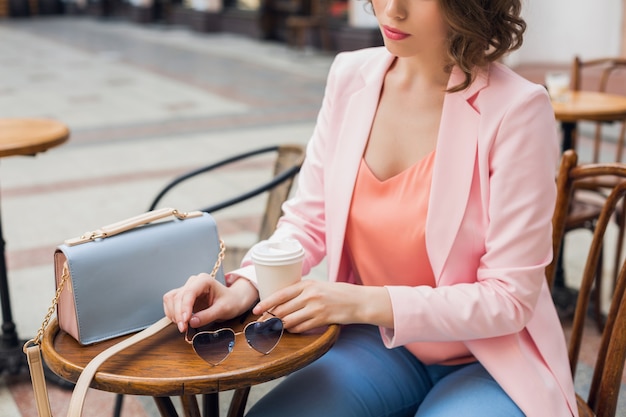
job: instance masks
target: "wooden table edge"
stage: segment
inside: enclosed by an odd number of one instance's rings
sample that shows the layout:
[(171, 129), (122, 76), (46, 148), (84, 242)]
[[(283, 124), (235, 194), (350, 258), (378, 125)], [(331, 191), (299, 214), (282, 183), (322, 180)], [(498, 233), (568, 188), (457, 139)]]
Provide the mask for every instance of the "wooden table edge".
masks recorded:
[[(0, 142), (0, 157), (17, 156), (31, 156), (46, 151), (51, 148), (61, 145), (69, 139), (70, 133), (68, 126), (61, 122), (55, 119), (38, 118), (26, 119), (6, 119), (0, 118), (0, 129), (4, 124), (16, 123), (26, 125), (29, 123), (36, 124), (45, 124), (47, 128), (54, 128), (52, 132), (46, 132), (42, 137), (38, 137), (34, 140), (30, 141), (5, 144)], [(37, 132), (40, 136), (42, 132)]]
[[(132, 395), (153, 396), (175, 396), (205, 394), (241, 388), (274, 380), (300, 369), (316, 360), (328, 351), (339, 336), (340, 325), (330, 325), (315, 341), (307, 346), (307, 355), (299, 358), (297, 366), (290, 368), (289, 372), (280, 371), (284, 362), (291, 362), (284, 360), (276, 364), (272, 364), (272, 370), (276, 367), (277, 371), (261, 374), (236, 376), (227, 382), (207, 379), (206, 375), (152, 379), (148, 388), (145, 377), (135, 377), (124, 375), (117, 375), (101, 371), (97, 372), (91, 383), (91, 388), (109, 392)], [(50, 322), (44, 333), (41, 349), (44, 360), (51, 371), (60, 377), (70, 382), (76, 383), (84, 367), (66, 361), (54, 348), (54, 340), (60, 332), (56, 318)], [(252, 382), (246, 384), (242, 381)]]
[(571, 100), (571, 95), (575, 96), (582, 95), (588, 95), (592, 100), (602, 97), (615, 102), (619, 102), (619, 106), (610, 107), (605, 105), (600, 108), (591, 109), (587, 106), (571, 107), (571, 101), (551, 101), (555, 117), (559, 122), (565, 122), (574, 123), (580, 121), (612, 121), (626, 118), (626, 96), (619, 95), (594, 91), (584, 91), (572, 91), (568, 92)]

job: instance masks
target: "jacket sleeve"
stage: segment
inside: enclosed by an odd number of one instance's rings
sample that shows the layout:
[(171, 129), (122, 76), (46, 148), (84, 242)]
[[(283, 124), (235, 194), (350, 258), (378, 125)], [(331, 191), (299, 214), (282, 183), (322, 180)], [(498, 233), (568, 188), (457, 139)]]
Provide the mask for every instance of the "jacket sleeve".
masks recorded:
[[(307, 145), (305, 160), (298, 176), (295, 195), (282, 205), (283, 214), (278, 223), (277, 228), (268, 240), (280, 240), (286, 238), (293, 238), (298, 240), (304, 247), (306, 254), (303, 264), (303, 276), (308, 274), (312, 268), (321, 262), (326, 254), (326, 230), (325, 197), (324, 162), (328, 152), (333, 152), (328, 149), (334, 138), (334, 134), (329, 127), (333, 116), (334, 98), (338, 92), (336, 86), (337, 73), (341, 71), (341, 58), (343, 54), (339, 53), (335, 58), (329, 71), (324, 96), (313, 133)], [(248, 252), (242, 261), (241, 268), (227, 274), (226, 279), (229, 284), (239, 277), (244, 277), (256, 283), (256, 275)]]

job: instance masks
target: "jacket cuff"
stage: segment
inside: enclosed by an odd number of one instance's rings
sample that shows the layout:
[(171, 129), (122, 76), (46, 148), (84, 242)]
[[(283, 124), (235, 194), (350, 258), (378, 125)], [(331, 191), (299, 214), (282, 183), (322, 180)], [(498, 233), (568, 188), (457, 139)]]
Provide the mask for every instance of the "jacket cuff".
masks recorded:
[[(415, 341), (415, 331), (417, 331), (415, 320), (420, 314), (419, 309), (421, 308), (416, 303), (416, 292), (414, 287), (400, 286), (386, 286), (391, 301), (393, 316), (394, 327), (392, 329), (381, 327), (380, 330), (383, 341), (387, 348), (393, 348), (405, 345)], [(411, 311), (406, 311), (408, 307)]]
[(248, 265), (235, 270), (228, 273), (225, 276), (226, 285), (229, 286), (233, 284), (237, 279), (242, 278), (249, 280), (253, 284), (256, 289), (257, 285), (256, 280), (256, 275), (254, 265)]

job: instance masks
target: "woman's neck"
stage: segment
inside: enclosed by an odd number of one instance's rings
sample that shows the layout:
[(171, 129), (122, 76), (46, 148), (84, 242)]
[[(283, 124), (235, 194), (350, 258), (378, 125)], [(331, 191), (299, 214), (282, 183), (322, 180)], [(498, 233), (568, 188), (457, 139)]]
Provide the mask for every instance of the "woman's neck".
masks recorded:
[(411, 90), (415, 89), (422, 91), (444, 91), (447, 87), (450, 74), (446, 69), (445, 64), (433, 59), (420, 59), (416, 57), (397, 57), (394, 61), (389, 70), (388, 75), (393, 79), (395, 84)]

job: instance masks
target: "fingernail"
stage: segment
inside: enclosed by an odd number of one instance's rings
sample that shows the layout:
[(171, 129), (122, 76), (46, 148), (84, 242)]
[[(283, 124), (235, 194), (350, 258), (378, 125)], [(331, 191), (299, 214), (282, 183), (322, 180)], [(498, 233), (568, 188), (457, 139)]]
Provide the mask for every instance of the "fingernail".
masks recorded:
[(184, 330), (184, 322), (180, 321), (182, 322), (178, 322), (177, 327), (178, 325), (179, 332), (181, 332), (181, 334)]

